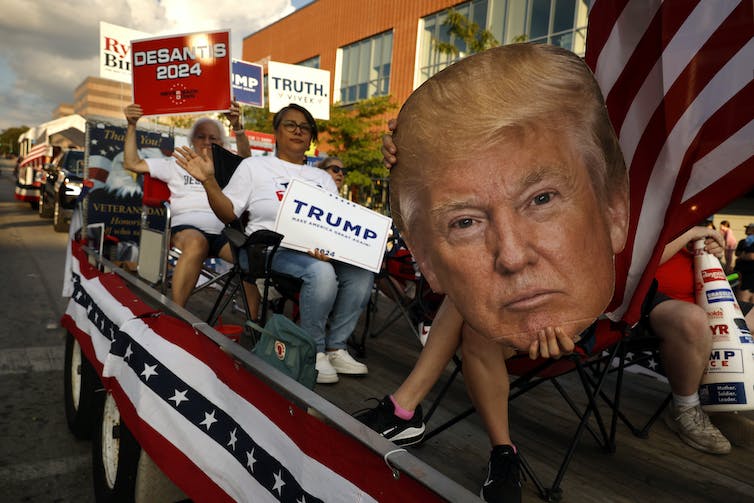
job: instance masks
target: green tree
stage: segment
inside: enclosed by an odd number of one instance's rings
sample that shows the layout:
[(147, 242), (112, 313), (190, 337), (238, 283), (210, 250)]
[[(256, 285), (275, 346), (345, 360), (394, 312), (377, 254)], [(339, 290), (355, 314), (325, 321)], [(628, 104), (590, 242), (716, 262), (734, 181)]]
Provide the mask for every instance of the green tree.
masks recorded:
[[(449, 9), (446, 18), (442, 24), (452, 36), (464, 42), (469, 54), (477, 53), (499, 45), (499, 42), (489, 30), (480, 28), (478, 24), (469, 20), (469, 19), (454, 9)], [(460, 54), (460, 50), (455, 43), (443, 42), (435, 39), (435, 47), (438, 52), (453, 57), (458, 57)]]
[(341, 158), (348, 170), (345, 182), (351, 185), (365, 187), (372, 186), (373, 180), (387, 177), (388, 173), (383, 164), (380, 149), (382, 135), (384, 131), (385, 114), (397, 108), (388, 95), (368, 99), (346, 106), (331, 105), (330, 120), (318, 122), (318, 128), (328, 135), (328, 154)]
[(0, 153), (5, 154), (19, 154), (18, 137), (29, 129), (27, 126), (21, 126), (19, 127), (13, 127), (5, 129), (0, 134)]
[(244, 119), (243, 120), (245, 129), (260, 132), (273, 134), (274, 130), (272, 126), (272, 116), (274, 115), (270, 113), (268, 105), (263, 108), (250, 106), (244, 106), (242, 111)]

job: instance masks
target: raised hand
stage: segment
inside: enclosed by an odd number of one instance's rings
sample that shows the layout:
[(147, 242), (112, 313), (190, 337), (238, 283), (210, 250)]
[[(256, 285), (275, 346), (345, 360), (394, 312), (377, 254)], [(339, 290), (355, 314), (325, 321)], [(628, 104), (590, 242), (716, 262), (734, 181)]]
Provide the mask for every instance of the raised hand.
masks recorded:
[(181, 146), (174, 150), (173, 156), (176, 160), (177, 164), (187, 171), (193, 177), (198, 181), (203, 184), (214, 177), (214, 167), (212, 162), (207, 154), (206, 150), (202, 152), (198, 153), (189, 147), (185, 146)]
[(139, 119), (143, 116), (143, 111), (140, 105), (136, 104), (130, 104), (124, 108), (124, 114), (128, 124), (131, 125), (135, 125)]

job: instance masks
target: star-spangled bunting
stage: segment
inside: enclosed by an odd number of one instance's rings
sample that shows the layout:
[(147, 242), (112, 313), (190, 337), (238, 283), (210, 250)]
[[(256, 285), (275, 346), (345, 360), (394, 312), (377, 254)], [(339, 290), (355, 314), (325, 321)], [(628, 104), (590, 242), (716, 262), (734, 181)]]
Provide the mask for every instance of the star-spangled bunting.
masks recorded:
[[(127, 333), (116, 328), (102, 329), (106, 333), (119, 332), (115, 343), (111, 345), (110, 354), (121, 358), (147, 388), (155, 393), (197, 427), (201, 431), (233, 455), (241, 466), (244, 466), (251, 475), (272, 494), (281, 501), (303, 501), (312, 502), (323, 501), (305, 492), (300, 484), (282, 464), (257, 444), (251, 436), (227, 414), (198, 393), (149, 353)], [(72, 298), (88, 309), (90, 319), (95, 319), (100, 327), (115, 326), (82, 289), (80, 277), (73, 280), (80, 287)]]

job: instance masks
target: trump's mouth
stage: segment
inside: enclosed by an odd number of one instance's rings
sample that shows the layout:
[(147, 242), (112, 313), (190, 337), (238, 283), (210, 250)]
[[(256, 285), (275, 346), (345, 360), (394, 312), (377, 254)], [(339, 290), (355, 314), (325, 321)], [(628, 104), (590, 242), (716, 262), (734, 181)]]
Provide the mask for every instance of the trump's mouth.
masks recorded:
[(559, 292), (549, 289), (536, 289), (518, 293), (516, 296), (509, 299), (503, 304), (504, 309), (515, 311), (530, 311), (548, 305)]

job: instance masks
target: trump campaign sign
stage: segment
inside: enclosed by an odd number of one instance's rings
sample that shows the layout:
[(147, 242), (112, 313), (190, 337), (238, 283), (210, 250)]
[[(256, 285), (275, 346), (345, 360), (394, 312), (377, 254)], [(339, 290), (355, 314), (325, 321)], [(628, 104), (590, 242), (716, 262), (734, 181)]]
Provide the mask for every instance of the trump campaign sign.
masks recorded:
[(270, 61), (268, 65), (268, 78), (269, 110), (273, 113), (292, 103), (305, 107), (316, 119), (329, 120), (330, 90), (330, 71)]
[(264, 107), (263, 74), (263, 68), (261, 65), (250, 63), (240, 60), (232, 59), (232, 81), (231, 85), (234, 98), (240, 103), (258, 107)]
[(164, 115), (227, 111), (231, 105), (230, 82), (230, 32), (226, 31), (203, 32), (165, 37), (158, 37), (132, 41), (132, 69), (134, 102), (142, 106), (144, 115)]
[(100, 21), (100, 77), (128, 84), (131, 84), (132, 79), (131, 74), (131, 41), (135, 39), (140, 39), (150, 36), (150, 34)]
[(299, 179), (293, 179), (287, 189), (278, 212), (274, 231), (284, 235), (282, 246), (300, 251), (307, 251), (316, 249), (332, 259), (351, 264), (377, 273), (380, 269), (392, 220), (387, 217)]

